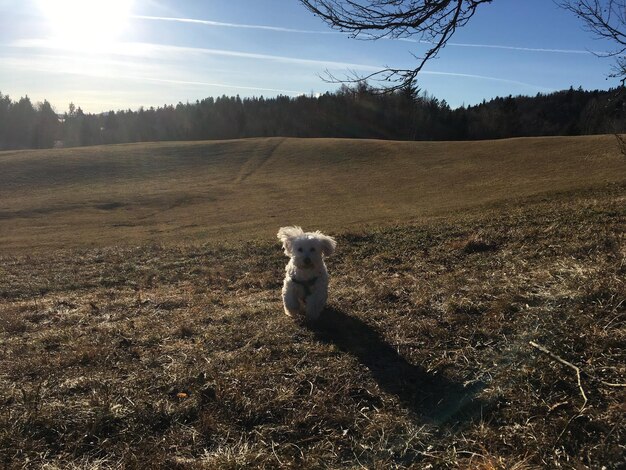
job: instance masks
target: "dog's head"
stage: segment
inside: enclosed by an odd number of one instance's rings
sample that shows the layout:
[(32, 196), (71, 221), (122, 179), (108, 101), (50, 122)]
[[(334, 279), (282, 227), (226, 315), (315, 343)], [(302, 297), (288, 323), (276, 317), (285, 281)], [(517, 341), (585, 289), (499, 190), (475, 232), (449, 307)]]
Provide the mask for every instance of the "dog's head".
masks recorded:
[(315, 268), (319, 267), (323, 262), (323, 256), (329, 256), (334, 252), (336, 245), (336, 241), (332, 238), (323, 234), (319, 231), (313, 232), (305, 232), (299, 227), (282, 227), (278, 232), (277, 236), (283, 244), (284, 251), (285, 255), (292, 258), (296, 267), (304, 269)]

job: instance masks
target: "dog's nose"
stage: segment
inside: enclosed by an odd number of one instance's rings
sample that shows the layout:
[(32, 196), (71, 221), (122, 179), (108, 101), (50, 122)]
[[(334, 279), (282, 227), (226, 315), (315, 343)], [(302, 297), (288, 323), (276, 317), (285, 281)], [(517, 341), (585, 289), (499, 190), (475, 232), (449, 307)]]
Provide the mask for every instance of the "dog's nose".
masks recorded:
[(304, 259), (304, 263), (307, 265), (311, 264), (311, 258), (309, 257), (305, 257)]

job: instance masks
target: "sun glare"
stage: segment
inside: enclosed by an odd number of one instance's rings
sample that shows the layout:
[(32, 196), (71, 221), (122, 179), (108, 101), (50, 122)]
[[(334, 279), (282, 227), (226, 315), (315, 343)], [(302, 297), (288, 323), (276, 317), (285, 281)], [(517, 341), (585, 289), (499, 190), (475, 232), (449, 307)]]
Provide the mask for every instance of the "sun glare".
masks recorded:
[(40, 7), (48, 23), (53, 39), (72, 43), (76, 48), (95, 49), (109, 45), (119, 39), (121, 35), (128, 25), (133, 0), (39, 0)]

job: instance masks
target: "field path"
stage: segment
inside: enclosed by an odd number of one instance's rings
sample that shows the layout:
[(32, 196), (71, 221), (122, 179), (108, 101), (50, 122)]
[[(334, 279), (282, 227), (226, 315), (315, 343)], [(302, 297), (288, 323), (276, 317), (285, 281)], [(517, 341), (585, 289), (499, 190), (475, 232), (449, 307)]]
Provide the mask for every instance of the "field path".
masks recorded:
[(244, 161), (238, 174), (235, 180), (235, 184), (239, 184), (245, 181), (256, 173), (261, 168), (266, 165), (271, 158), (275, 155), (276, 151), (286, 139), (284, 138), (274, 138), (268, 141), (260, 141), (258, 147), (245, 162)]

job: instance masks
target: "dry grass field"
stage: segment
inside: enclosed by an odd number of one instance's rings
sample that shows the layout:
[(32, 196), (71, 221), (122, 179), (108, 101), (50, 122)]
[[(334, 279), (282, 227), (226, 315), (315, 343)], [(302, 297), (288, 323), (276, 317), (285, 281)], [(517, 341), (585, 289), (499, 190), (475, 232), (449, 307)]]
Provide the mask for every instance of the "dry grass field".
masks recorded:
[(372, 224), (413, 221), (514, 198), (557, 191), (587, 188), (603, 183), (624, 181), (626, 166), (612, 135), (570, 138), (541, 138), (478, 142), (397, 142), (358, 140), (271, 138), (210, 142), (137, 144), (41, 151), (0, 152), (0, 251), (107, 246), (114, 244), (134, 245), (149, 242), (203, 242), (222, 238), (237, 241), (273, 238), (277, 226), (296, 223), (337, 232)]
[[(623, 469), (625, 449), (626, 315), (626, 162), (609, 136), (468, 143), (419, 143), (278, 139), (225, 142), (134, 145), (58, 151), (0, 153), (0, 466), (8, 468), (87, 469), (340, 468)], [(283, 223), (297, 223), (337, 235), (338, 251), (327, 263), (331, 274), (329, 306), (317, 325), (300, 324), (283, 315), (279, 293), (285, 260), (274, 232)], [(326, 194), (308, 193), (320, 185)]]

